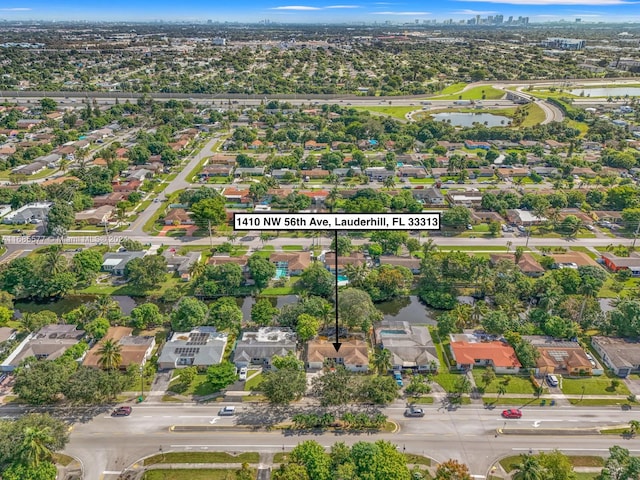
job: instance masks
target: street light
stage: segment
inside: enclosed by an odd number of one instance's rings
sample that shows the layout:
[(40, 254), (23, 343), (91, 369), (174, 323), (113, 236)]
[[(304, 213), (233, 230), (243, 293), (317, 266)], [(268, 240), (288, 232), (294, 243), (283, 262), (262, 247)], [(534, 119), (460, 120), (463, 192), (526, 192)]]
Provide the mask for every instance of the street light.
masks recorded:
[(139, 402), (142, 402), (144, 399), (144, 366), (142, 365), (140, 365), (141, 385), (141, 395), (139, 399)]
[(585, 389), (585, 385), (582, 385), (581, 390), (582, 388), (582, 392), (580, 400), (582, 402), (584, 395)]

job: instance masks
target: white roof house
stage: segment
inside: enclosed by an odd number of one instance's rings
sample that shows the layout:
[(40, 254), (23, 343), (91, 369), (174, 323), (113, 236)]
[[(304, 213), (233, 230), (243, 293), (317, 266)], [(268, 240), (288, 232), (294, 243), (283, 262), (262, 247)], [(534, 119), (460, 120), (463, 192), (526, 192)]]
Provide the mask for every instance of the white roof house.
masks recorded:
[(36, 222), (38, 223), (45, 220), (52, 205), (52, 202), (37, 202), (25, 205), (14, 211), (9, 213), (3, 218), (2, 222), (6, 224), (23, 224), (31, 222)]

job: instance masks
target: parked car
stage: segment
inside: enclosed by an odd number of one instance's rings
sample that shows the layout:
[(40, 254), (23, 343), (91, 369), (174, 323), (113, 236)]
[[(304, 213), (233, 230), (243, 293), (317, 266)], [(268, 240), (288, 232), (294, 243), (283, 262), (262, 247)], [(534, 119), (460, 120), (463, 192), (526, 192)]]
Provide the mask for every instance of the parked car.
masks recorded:
[(404, 415), (406, 417), (424, 417), (424, 412), (422, 408), (418, 408), (413, 406), (411, 406), (405, 410)]
[(505, 418), (514, 418), (518, 419), (522, 417), (522, 411), (519, 409), (507, 409), (502, 412), (502, 417)]
[(244, 381), (247, 379), (247, 369), (246, 367), (242, 367), (239, 372), (239, 380)]
[(115, 417), (124, 416), (129, 416), (132, 412), (132, 407), (128, 406), (117, 407), (112, 413), (111, 416)]
[(221, 416), (234, 416), (236, 411), (236, 407), (234, 406), (226, 406), (219, 410), (218, 415)]
[(553, 387), (557, 387), (559, 384), (559, 382), (556, 376), (551, 374), (547, 374), (549, 375), (546, 375), (546, 380), (548, 385)]

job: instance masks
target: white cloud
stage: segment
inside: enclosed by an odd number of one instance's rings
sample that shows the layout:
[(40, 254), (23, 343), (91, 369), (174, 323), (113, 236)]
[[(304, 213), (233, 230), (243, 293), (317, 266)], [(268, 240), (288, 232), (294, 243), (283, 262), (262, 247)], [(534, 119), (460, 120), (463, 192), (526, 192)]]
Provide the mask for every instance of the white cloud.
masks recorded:
[(31, 8), (21, 7), (16, 7), (14, 8), (0, 8), (0, 11), (29, 11), (33, 10)]
[(355, 5), (334, 5), (325, 7), (327, 9), (355, 9), (360, 8), (359, 6)]
[(400, 12), (387, 11), (383, 12), (371, 12), (372, 14), (377, 15), (387, 15), (408, 16), (418, 16), (431, 15), (431, 12), (424, 12), (408, 11)]
[(475, 2), (480, 1), (484, 3), (493, 3), (519, 5), (533, 5), (550, 6), (565, 5), (588, 6), (602, 6), (625, 5), (631, 5), (639, 3), (635, 1), (631, 2), (623, 0), (458, 0), (456, 1)]
[(287, 10), (306, 11), (312, 11), (321, 10), (321, 8), (309, 6), (280, 6), (278, 7), (274, 7), (270, 9), (273, 10)]
[(499, 13), (496, 11), (483, 11), (467, 9), (463, 9), (457, 11), (451, 12), (452, 14), (457, 15), (489, 15)]

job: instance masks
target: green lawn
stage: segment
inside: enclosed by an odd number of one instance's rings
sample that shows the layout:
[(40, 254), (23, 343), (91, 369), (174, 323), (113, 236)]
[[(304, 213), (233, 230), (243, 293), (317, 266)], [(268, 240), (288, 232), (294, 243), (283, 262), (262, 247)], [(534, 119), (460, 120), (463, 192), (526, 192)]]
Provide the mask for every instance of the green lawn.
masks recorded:
[(421, 109), (420, 107), (414, 106), (372, 106), (370, 107), (353, 107), (357, 110), (364, 110), (383, 114), (388, 115), (392, 117), (404, 120), (406, 114), (412, 111)]
[(537, 125), (544, 121), (546, 117), (544, 112), (541, 107), (534, 103), (530, 103), (523, 108), (527, 111), (527, 115), (520, 127), (529, 127)]
[[(256, 389), (262, 381), (263, 377), (262, 378), (262, 373), (260, 373), (255, 376), (249, 379), (245, 382), (244, 390), (247, 391), (251, 391)], [(248, 375), (249, 377), (254, 371), (253, 371), (249, 370)]]
[(144, 466), (161, 463), (245, 463), (259, 463), (259, 454), (256, 452), (246, 452), (235, 455), (225, 452), (167, 452), (167, 453), (155, 455), (144, 460)]
[[(594, 456), (569, 456), (569, 460), (574, 467), (600, 467), (604, 466), (604, 460), (602, 457)], [(506, 457), (499, 461), (500, 464), (507, 473), (512, 472), (518, 464), (522, 462), (523, 455), (514, 455), (512, 456)], [(594, 476), (581, 477), (579, 475), (578, 478), (594, 478)], [(590, 473), (587, 475), (595, 475)]]
[(611, 383), (612, 379), (605, 376), (600, 377), (586, 378), (575, 379), (565, 378), (562, 379), (562, 391), (566, 394), (581, 395), (583, 391), (582, 387), (584, 386), (584, 395), (627, 395), (630, 393), (626, 385), (621, 381), (616, 390), (611, 389)]
[(118, 285), (110, 285), (94, 284), (82, 289), (73, 291), (73, 293), (80, 295), (121, 295), (138, 297), (147, 296), (151, 291), (155, 295), (162, 295), (167, 289), (185, 284), (178, 278), (167, 274), (164, 281), (159, 285), (147, 291), (142, 290), (138, 286), (130, 284)]
[(447, 339), (444, 343), (435, 343), (438, 356), (441, 365), (438, 374), (434, 376), (434, 380), (448, 392), (454, 392), (456, 384), (458, 380), (463, 375), (456, 373), (450, 373), (448, 367), (448, 362), (445, 357), (443, 350), (443, 348), (448, 348), (449, 343)]
[(570, 247), (570, 250), (578, 252), (584, 253), (594, 260), (597, 258), (597, 255), (592, 251), (589, 248), (580, 246), (575, 246), (577, 247)]
[(635, 278), (624, 281), (622, 284), (624, 288), (620, 293), (615, 292), (612, 288), (615, 283), (615, 276), (610, 275), (605, 282), (598, 294), (598, 297), (603, 298), (615, 298), (619, 296), (623, 297), (631, 293), (635, 292), (640, 285), (640, 279)]
[(434, 402), (434, 398), (432, 397), (409, 397), (408, 399), (408, 403), (415, 404), (433, 404)]
[(199, 373), (192, 382), (186, 392), (180, 394), (186, 396), (193, 395), (202, 396), (211, 394), (216, 392), (207, 381), (207, 377), (206, 373)]
[(541, 400), (537, 398), (532, 396), (531, 398), (524, 398), (502, 397), (498, 398), (494, 397), (483, 397), (483, 402), (495, 405), (514, 406), (518, 406), (520, 407), (528, 405), (540, 405)]
[(431, 466), (431, 459), (427, 457), (408, 453), (404, 453), (405, 456), (408, 464), (419, 465)]
[(442, 90), (441, 94), (444, 95), (453, 94), (460, 91), (465, 88), (467, 84), (463, 82), (458, 82), (460, 83), (455, 83), (446, 87), (446, 88)]
[(454, 93), (435, 97), (432, 99), (439, 100), (460, 100), (495, 100), (500, 99), (505, 95), (505, 91), (496, 89), (490, 86), (478, 86), (468, 89), (467, 91)]
[[(460, 251), (481, 252), (485, 251), (492, 252), (506, 252), (508, 248), (504, 246), (486, 245), (484, 246), (480, 245), (478, 246), (440, 246), (437, 248), (441, 251)], [(525, 248), (524, 251), (529, 251), (529, 249)]]
[(283, 245), (282, 248), (283, 251), (302, 251), (304, 250), (303, 246), (299, 245)]
[(574, 399), (569, 399), (570, 404), (577, 407), (606, 406), (621, 406), (629, 403), (626, 399), (618, 399), (614, 398), (608, 399), (585, 399), (581, 400), (578, 398)]
[(235, 469), (192, 469), (176, 470), (173, 469), (169, 470), (151, 470), (145, 473), (142, 480), (227, 480), (230, 478), (235, 478)]
[(416, 184), (431, 184), (435, 183), (435, 179), (433, 178), (409, 178), (409, 183)]
[[(507, 394), (534, 394), (535, 390), (529, 378), (512, 375), (498, 375), (496, 379), (485, 388), (485, 393), (498, 393), (498, 386), (501, 384), (505, 385)], [(482, 381), (482, 376), (486, 369), (477, 367), (472, 370), (472, 374), (476, 383), (481, 388), (484, 384)]]

